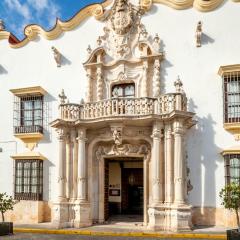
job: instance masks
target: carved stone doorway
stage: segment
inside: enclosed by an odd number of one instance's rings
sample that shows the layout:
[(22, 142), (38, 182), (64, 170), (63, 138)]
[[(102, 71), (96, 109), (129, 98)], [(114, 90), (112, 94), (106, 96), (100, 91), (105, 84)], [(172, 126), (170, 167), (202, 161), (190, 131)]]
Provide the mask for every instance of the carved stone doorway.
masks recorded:
[[(112, 219), (116, 220), (119, 216), (121, 220), (128, 222), (128, 220), (132, 221), (131, 218), (131, 214), (135, 218), (141, 219), (141, 222), (143, 222), (144, 207), (144, 183), (143, 158), (137, 157), (117, 157), (112, 159), (105, 159), (104, 170), (104, 210), (104, 220), (106, 221), (110, 218), (110, 222)], [(126, 218), (123, 217), (126, 216)]]

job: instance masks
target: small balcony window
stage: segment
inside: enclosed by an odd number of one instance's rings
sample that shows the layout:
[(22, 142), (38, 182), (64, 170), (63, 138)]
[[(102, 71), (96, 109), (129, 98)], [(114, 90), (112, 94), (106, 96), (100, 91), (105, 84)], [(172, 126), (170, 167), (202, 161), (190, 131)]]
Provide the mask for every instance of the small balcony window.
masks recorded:
[(225, 176), (226, 184), (230, 184), (230, 183), (234, 182), (238, 184), (240, 184), (240, 154), (228, 154), (224, 156), (225, 164)]
[(38, 86), (34, 87), (14, 89), (9, 90), (14, 94), (14, 123), (13, 121), (14, 127), (14, 133), (19, 135), (20, 134), (26, 134), (30, 133), (43, 134), (44, 99), (46, 92), (42, 87)]
[(15, 160), (15, 178), (14, 195), (15, 199), (20, 200), (42, 200), (43, 196), (43, 160), (32, 160), (28, 159), (24, 160), (20, 159), (22, 160)]
[(131, 84), (122, 84), (114, 85), (112, 88), (112, 95), (113, 99), (115, 97), (135, 97), (135, 87), (134, 83), (129, 83)]
[(224, 83), (223, 82), (224, 94), (224, 122), (227, 123), (233, 123), (240, 122), (240, 72), (232, 72), (234, 73), (229, 73), (224, 75), (223, 79)]

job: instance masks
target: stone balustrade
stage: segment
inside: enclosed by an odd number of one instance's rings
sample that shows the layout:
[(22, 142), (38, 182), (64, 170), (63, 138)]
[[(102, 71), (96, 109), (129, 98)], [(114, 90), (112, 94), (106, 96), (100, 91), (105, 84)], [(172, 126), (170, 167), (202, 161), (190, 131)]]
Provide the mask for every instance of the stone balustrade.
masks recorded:
[(186, 111), (186, 104), (187, 100), (184, 94), (178, 93), (168, 94), (162, 95), (158, 98), (115, 98), (104, 100), (96, 102), (92, 102), (81, 104), (73, 104), (69, 103), (60, 105), (60, 118), (66, 121), (85, 120), (89, 120), (110, 117), (144, 116), (151, 115), (161, 115), (170, 113), (175, 110), (182, 111)]

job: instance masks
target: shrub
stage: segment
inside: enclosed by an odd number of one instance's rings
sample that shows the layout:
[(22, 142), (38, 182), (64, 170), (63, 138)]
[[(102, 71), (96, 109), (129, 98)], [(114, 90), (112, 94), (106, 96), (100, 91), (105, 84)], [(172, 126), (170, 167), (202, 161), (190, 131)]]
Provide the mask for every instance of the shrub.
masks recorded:
[(2, 217), (2, 221), (4, 222), (5, 220), (4, 213), (9, 210), (13, 210), (13, 206), (15, 203), (12, 197), (7, 195), (6, 193), (0, 193), (0, 210)]
[(230, 210), (234, 210), (236, 215), (238, 227), (239, 231), (240, 229), (240, 224), (239, 215), (238, 211), (240, 207), (240, 187), (237, 183), (233, 182), (224, 187), (220, 192), (219, 195), (222, 200), (222, 203), (221, 203), (225, 208)]

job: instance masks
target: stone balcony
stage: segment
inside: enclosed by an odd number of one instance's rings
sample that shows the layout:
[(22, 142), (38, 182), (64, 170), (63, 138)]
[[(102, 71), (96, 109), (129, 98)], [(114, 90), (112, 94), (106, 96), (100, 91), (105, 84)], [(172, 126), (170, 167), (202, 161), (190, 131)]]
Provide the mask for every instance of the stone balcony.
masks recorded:
[(187, 99), (184, 93), (171, 93), (169, 94), (162, 95), (158, 98), (116, 98), (108, 99), (96, 102), (92, 102), (80, 104), (64, 103), (59, 106), (60, 110), (60, 114), (59, 118), (64, 121), (71, 122), (81, 121), (86, 122), (94, 120), (104, 121), (104, 120), (112, 118), (115, 119), (122, 118), (120, 119), (129, 118), (144, 118), (154, 116), (161, 116), (163, 117), (177, 111), (180, 112), (187, 112)]

